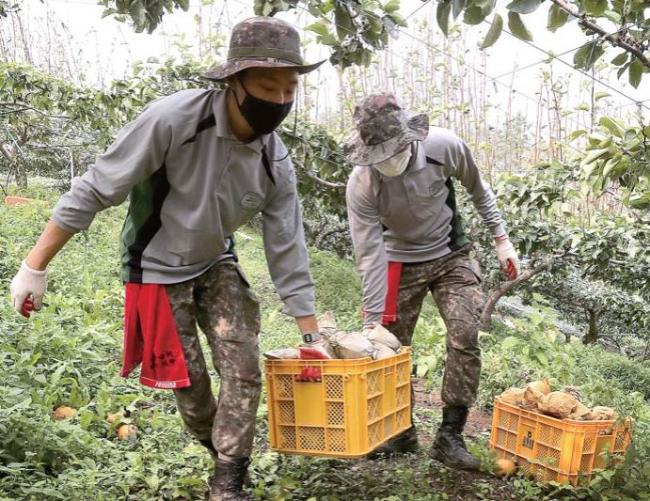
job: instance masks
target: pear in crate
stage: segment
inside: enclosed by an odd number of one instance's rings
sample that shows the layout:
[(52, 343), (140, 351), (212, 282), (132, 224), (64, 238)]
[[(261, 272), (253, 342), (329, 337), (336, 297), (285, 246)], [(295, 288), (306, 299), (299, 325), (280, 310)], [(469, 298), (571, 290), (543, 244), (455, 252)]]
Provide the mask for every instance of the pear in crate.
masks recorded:
[(601, 406), (595, 406), (591, 411), (586, 417), (587, 420), (599, 421), (600, 420), (613, 420), (618, 418), (618, 415), (613, 408)]
[(505, 403), (518, 406), (523, 405), (524, 401), (524, 396), (525, 390), (520, 388), (509, 388), (502, 393), (498, 398)]
[(381, 325), (376, 325), (373, 329), (364, 331), (369, 339), (373, 344), (378, 343), (382, 344), (397, 352), (401, 349), (401, 343), (394, 334), (393, 334)]
[(555, 391), (541, 397), (538, 402), (537, 406), (539, 411), (545, 414), (561, 419), (567, 418), (575, 409), (577, 407), (578, 401), (574, 396), (560, 391)]
[(359, 332), (345, 332), (341, 331), (330, 336), (329, 341), (337, 356), (342, 359), (352, 359), (368, 357), (374, 357), (376, 353), (376, 349), (368, 339)]

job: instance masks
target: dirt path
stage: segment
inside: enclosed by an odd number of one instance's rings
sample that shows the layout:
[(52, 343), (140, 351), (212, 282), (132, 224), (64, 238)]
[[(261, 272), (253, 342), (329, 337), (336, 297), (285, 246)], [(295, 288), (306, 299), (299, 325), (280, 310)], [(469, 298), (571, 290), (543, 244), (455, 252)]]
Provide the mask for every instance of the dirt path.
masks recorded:
[[(439, 391), (426, 389), (425, 381), (421, 379), (415, 379), (414, 383), (416, 411), (423, 409), (430, 410), (435, 410), (442, 414), (442, 408), (444, 404), (441, 399)], [(473, 439), (483, 433), (489, 433), (491, 428), (491, 415), (476, 408), (471, 408), (466, 427), (466, 435)], [(426, 433), (429, 427), (425, 427), (421, 432)], [(436, 421), (432, 425), (437, 426), (438, 419), (430, 421)], [(418, 417), (422, 418), (419, 412)]]
[[(451, 500), (456, 501), (497, 500), (501, 501), (518, 499), (510, 481), (487, 473), (457, 471), (446, 467), (430, 457), (430, 448), (441, 417), (443, 404), (437, 389), (427, 390), (423, 380), (415, 380), (416, 419), (420, 448), (418, 453), (374, 460), (362, 459), (342, 460), (280, 456), (271, 476), (265, 476), (265, 482), (276, 484), (283, 482), (293, 487), (278, 497), (267, 491), (261, 499), (282, 499), (300, 501), (312, 500), (363, 501), (383, 500), (400, 501), (422, 500), (431, 501)], [(474, 408), (469, 415), (466, 431), (468, 442), (488, 439), (491, 426), (491, 416)], [(264, 430), (255, 449), (266, 450), (266, 433)]]

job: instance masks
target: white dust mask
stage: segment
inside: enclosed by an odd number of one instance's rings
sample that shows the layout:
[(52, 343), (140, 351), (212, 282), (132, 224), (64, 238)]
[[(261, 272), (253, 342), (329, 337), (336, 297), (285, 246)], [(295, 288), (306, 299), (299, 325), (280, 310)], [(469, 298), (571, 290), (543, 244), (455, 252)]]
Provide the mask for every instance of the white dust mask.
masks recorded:
[(408, 147), (396, 154), (396, 155), (374, 165), (375, 168), (382, 174), (389, 177), (397, 176), (404, 172), (409, 163), (411, 156), (411, 148), (409, 145)]

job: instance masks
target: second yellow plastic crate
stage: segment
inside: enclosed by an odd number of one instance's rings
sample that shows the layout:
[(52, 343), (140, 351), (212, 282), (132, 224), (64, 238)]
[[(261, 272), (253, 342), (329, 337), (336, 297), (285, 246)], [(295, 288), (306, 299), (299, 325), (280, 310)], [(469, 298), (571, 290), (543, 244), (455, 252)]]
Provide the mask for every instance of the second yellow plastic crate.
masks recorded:
[[(401, 353), (389, 358), (375, 361), (369, 358), (345, 360), (265, 360), (268, 405), (270, 445), (273, 450), (284, 453), (344, 458), (364, 456), (389, 439), (411, 426), (410, 401), (410, 375), (411, 371), (410, 348), (404, 348)], [(302, 382), (295, 379), (305, 367), (317, 367), (322, 375), (321, 382)]]
[(576, 485), (580, 479), (590, 479), (594, 470), (606, 467), (606, 453), (616, 456), (623, 456), (629, 444), (631, 436), (630, 431), (631, 421), (627, 420), (622, 424), (618, 424), (614, 421), (580, 421), (567, 419), (562, 420), (527, 410), (502, 402), (497, 398), (494, 404), (492, 428), (490, 445), (496, 452), (498, 457), (513, 460), (521, 471), (534, 477), (539, 481), (554, 481)]

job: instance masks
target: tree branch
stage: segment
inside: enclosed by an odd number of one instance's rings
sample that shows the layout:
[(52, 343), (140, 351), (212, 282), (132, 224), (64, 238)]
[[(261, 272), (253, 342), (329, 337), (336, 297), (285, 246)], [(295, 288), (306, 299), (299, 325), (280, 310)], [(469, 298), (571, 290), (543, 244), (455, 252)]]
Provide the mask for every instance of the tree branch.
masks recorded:
[(345, 190), (346, 186), (344, 183), (340, 183), (327, 181), (320, 178), (310, 173), (306, 168), (304, 171), (305, 175), (310, 179), (323, 186), (339, 190)]
[(522, 283), (528, 280), (534, 276), (550, 268), (555, 262), (568, 254), (568, 252), (560, 254), (555, 254), (544, 259), (537, 265), (524, 271), (514, 280), (504, 282), (496, 288), (489, 292), (482, 311), (479, 322), (480, 329), (487, 332), (491, 329), (491, 318), (497, 303), (501, 298)]
[(7, 111), (4, 111), (0, 112), (0, 115), (6, 115), (15, 113), (19, 113), (21, 112), (30, 110), (30, 108), (26, 107), (22, 107), (24, 108), (15, 109)]
[(573, 9), (565, 0), (551, 0), (553, 3), (573, 17), (577, 18), (580, 26), (596, 33), (613, 45), (621, 48), (627, 52), (633, 54), (645, 67), (650, 68), (650, 62), (643, 52), (641, 44), (637, 41), (627, 35), (622, 35), (618, 33), (610, 34), (603, 28), (588, 18), (586, 14), (582, 14), (578, 11)]
[(347, 226), (345, 227), (339, 228), (332, 230), (326, 232), (319, 235), (316, 239), (315, 244), (314, 244), (316, 248), (321, 249), (322, 249), (323, 242), (329, 237), (336, 234), (345, 232), (348, 230)]
[(68, 120), (73, 120), (69, 117), (64, 115), (51, 115), (24, 103), (20, 103), (0, 102), (0, 106), (20, 106), (20, 108), (1, 112), (0, 115), (23, 112), (24, 111), (33, 111), (45, 117)]

